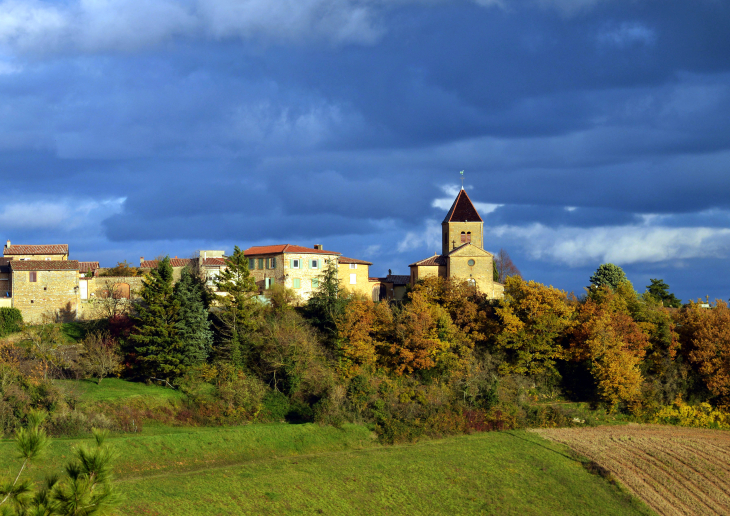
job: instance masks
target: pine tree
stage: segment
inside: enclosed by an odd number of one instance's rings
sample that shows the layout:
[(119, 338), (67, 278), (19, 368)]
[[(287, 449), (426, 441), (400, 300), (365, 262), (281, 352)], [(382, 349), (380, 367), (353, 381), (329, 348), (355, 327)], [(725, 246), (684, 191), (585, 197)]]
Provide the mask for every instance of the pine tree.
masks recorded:
[(212, 348), (213, 336), (207, 310), (204, 303), (201, 284), (189, 269), (185, 268), (182, 272), (180, 280), (174, 287), (174, 295), (180, 306), (176, 325), (178, 336), (182, 345), (182, 362), (185, 367), (205, 362), (210, 354)]
[(258, 288), (248, 268), (248, 262), (243, 252), (236, 246), (232, 255), (226, 259), (226, 268), (222, 270), (215, 282), (217, 290), (226, 294), (219, 297), (217, 316), (220, 322), (218, 329), (224, 343), (222, 351), (223, 358), (237, 366), (243, 366), (248, 355), (249, 343), (249, 336), (258, 328), (261, 309), (261, 304), (255, 297), (258, 292)]
[(330, 346), (334, 346), (337, 336), (337, 320), (343, 313), (349, 301), (347, 297), (341, 295), (337, 267), (334, 260), (330, 260), (320, 277), (318, 288), (308, 301), (306, 308), (307, 315), (313, 325), (322, 331), (329, 342)]
[(138, 308), (138, 315), (134, 318), (135, 330), (130, 337), (145, 374), (153, 377), (172, 378), (182, 374), (184, 365), (183, 346), (178, 334), (177, 326), (180, 303), (174, 296), (173, 281), (173, 272), (169, 257), (165, 257), (144, 279), (141, 294), (143, 301)]
[(621, 282), (629, 282), (622, 268), (612, 263), (607, 263), (599, 266), (595, 273), (590, 278), (591, 284), (597, 287), (607, 286), (614, 292)]

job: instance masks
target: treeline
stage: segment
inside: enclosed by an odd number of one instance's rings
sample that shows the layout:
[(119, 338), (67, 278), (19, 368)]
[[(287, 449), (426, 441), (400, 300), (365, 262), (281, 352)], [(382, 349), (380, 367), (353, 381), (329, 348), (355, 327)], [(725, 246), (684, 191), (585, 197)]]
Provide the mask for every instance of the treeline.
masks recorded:
[[(262, 302), (242, 252), (236, 248), (225, 269), (211, 284), (201, 272), (188, 267), (175, 284), (168, 258), (144, 277), (140, 302), (119, 305), (119, 310), (89, 333), (74, 364), (76, 374), (101, 378), (112, 374), (180, 389), (187, 395), (185, 405), (165, 422), (188, 424), (234, 424), (250, 421), (314, 421), (337, 426), (349, 421), (370, 424), (386, 442), (475, 430), (532, 426), (581, 425), (598, 413), (638, 420), (714, 426), (730, 425), (725, 409), (730, 401), (730, 309), (720, 300), (705, 309), (700, 303), (681, 304), (662, 280), (653, 280), (646, 292), (638, 293), (616, 265), (603, 264), (590, 279), (590, 285), (580, 297), (515, 275), (505, 278), (505, 299), (492, 301), (465, 283), (430, 277), (411, 288), (403, 302), (378, 302), (340, 289), (335, 266), (324, 269), (316, 294), (302, 306), (293, 292), (277, 284)], [(587, 402), (596, 412), (586, 412), (575, 404), (554, 402)]]

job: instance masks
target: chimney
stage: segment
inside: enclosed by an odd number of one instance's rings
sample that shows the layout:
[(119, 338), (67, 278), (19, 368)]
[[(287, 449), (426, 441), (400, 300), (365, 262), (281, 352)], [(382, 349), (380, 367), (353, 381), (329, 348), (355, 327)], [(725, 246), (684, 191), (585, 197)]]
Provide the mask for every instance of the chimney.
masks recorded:
[(320, 244), (315, 244), (314, 247), (315, 250), (323, 250), (323, 246)]
[(11, 246), (11, 242), (12, 241), (8, 240), (7, 239), (6, 248), (10, 248)]
[(144, 257), (140, 257), (140, 267), (145, 261)]
[(178, 257), (176, 254), (175, 259), (178, 259)]

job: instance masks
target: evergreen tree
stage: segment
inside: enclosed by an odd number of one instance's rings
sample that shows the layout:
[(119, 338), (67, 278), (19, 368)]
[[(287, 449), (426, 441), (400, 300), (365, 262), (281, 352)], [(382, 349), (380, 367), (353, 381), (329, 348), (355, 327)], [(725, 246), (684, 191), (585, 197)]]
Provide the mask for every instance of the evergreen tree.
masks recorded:
[(236, 246), (232, 255), (226, 259), (226, 268), (220, 273), (215, 282), (218, 291), (226, 294), (219, 297), (217, 316), (220, 322), (218, 329), (223, 342), (222, 356), (233, 364), (239, 366), (244, 366), (248, 354), (251, 333), (258, 328), (261, 309), (261, 304), (256, 298), (258, 288), (248, 268), (248, 261), (243, 252)]
[(155, 377), (171, 378), (181, 374), (184, 366), (183, 346), (178, 334), (177, 322), (180, 305), (174, 294), (173, 283), (173, 272), (169, 257), (165, 257), (144, 279), (141, 291), (142, 302), (138, 308), (138, 314), (134, 319), (135, 329), (130, 337), (145, 374)]
[(174, 295), (180, 306), (176, 326), (182, 347), (182, 361), (184, 366), (189, 366), (201, 363), (206, 361), (211, 352), (213, 340), (213, 333), (210, 327), (211, 325), (203, 297), (203, 290), (200, 283), (189, 268), (184, 268), (180, 280), (174, 287)]
[(615, 291), (619, 284), (623, 282), (629, 282), (623, 270), (618, 266), (611, 263), (606, 264), (602, 264), (590, 278), (590, 283), (596, 287), (608, 286), (613, 291)]
[(681, 300), (677, 298), (673, 293), (669, 293), (669, 285), (661, 279), (650, 279), (651, 285), (646, 287), (649, 293), (658, 301), (662, 302), (663, 306), (678, 308), (682, 306)]
[(349, 301), (347, 297), (340, 295), (340, 285), (338, 277), (338, 272), (334, 260), (330, 260), (319, 279), (319, 285), (316, 291), (309, 299), (306, 306), (306, 312), (313, 325), (324, 333), (331, 346), (335, 343), (337, 335), (337, 320), (342, 314)]

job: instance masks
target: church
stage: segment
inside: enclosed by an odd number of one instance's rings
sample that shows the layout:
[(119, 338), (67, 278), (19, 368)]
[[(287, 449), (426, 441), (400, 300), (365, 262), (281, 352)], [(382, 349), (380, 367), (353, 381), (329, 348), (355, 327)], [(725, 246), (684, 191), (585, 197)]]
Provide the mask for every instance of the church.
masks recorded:
[(497, 299), (503, 297), (504, 285), (494, 281), (494, 256), (484, 249), (483, 232), (483, 221), (465, 190), (462, 187), (442, 223), (442, 246), (441, 253), (419, 261), (409, 265), (411, 286), (430, 275), (467, 281), (490, 298)]

